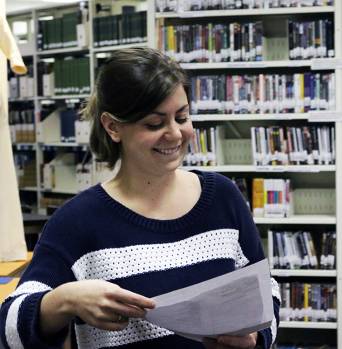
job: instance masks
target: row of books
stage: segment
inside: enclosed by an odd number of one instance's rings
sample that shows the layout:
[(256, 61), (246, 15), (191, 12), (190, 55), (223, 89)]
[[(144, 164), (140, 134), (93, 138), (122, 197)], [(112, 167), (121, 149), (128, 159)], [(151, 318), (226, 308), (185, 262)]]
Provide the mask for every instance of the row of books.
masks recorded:
[(216, 145), (218, 137), (217, 134), (217, 127), (211, 127), (209, 128), (194, 128), (194, 136), (190, 142), (188, 148), (188, 152), (185, 157), (183, 163), (184, 166), (212, 166), (217, 165), (216, 151), (217, 147)]
[(233, 0), (156, 0), (155, 3), (157, 12), (170, 12), (193, 11), (210, 10), (233, 9), (254, 9), (288, 7), (323, 6), (332, 6), (334, 2), (333, 0), (243, 0), (239, 1)]
[(53, 197), (45, 195), (46, 196), (42, 195), (40, 198), (39, 203), (40, 201), (39, 206), (41, 209), (45, 209), (47, 215), (47, 210), (50, 208), (55, 208), (60, 206), (64, 204), (69, 198), (69, 197), (62, 196), (64, 197)]
[[(168, 25), (159, 27), (158, 46), (160, 50), (173, 58), (178, 62), (227, 62), (250, 61), (263, 61), (272, 56), (272, 46), (266, 44), (269, 40), (265, 35), (262, 21), (248, 23), (240, 23), (236, 22), (215, 24), (211, 23), (186, 25)], [(331, 20), (315, 20), (310, 22), (298, 21), (287, 21), (288, 29), (288, 51), (286, 54), (288, 59), (302, 59), (332, 57), (334, 56), (333, 23)]]
[(90, 68), (89, 57), (68, 57), (64, 59), (56, 59), (54, 63), (39, 62), (38, 67), (38, 95), (43, 96), (78, 94), (86, 94), (90, 93)]
[(191, 79), (191, 114), (224, 113), (228, 114), (253, 113), (300, 113), (312, 110), (335, 110), (335, 73), (319, 73), (305, 72), (307, 73), (285, 74), (255, 74), (233, 75), (226, 74), (218, 75), (205, 75), (193, 76)]
[(212, 62), (257, 61), (263, 60), (263, 26), (261, 21), (250, 23), (233, 23), (215, 24), (211, 23), (205, 24), (159, 26), (158, 44), (158, 48), (173, 58), (178, 62)]
[(311, 232), (303, 231), (292, 232), (288, 231), (271, 231), (268, 232), (270, 247), (271, 245), (270, 267), (276, 269), (335, 269), (336, 263), (336, 232), (325, 232), (321, 233), (319, 239), (314, 240)]
[(80, 11), (74, 12), (65, 13), (60, 17), (56, 17), (52, 19), (43, 19), (38, 20), (37, 48), (39, 50), (46, 50), (64, 48), (78, 46), (78, 35), (77, 31), (81, 30), (79, 26), (84, 26), (87, 24), (82, 22), (83, 18), (81, 10)]
[(316, 164), (321, 165), (327, 165), (334, 164), (336, 159), (335, 127), (331, 126), (312, 126), (294, 127), (286, 126), (287, 127), (274, 126), (270, 127), (251, 127), (251, 132), (253, 159), (254, 165), (298, 165), (305, 164), (312, 165)]
[(98, 47), (112, 45), (118, 45), (122, 44), (143, 42), (147, 40), (147, 16), (146, 11), (142, 11), (138, 12), (131, 12), (101, 17), (97, 17), (93, 19), (94, 47)]
[(333, 21), (325, 19), (327, 20), (320, 20), (304, 22), (299, 22), (289, 21), (288, 24), (289, 46), (289, 58), (294, 60), (301, 59), (307, 59), (319, 57), (335, 57), (334, 44), (334, 26)]
[(253, 178), (252, 183), (252, 211), (254, 217), (270, 217), (281, 218), (290, 216), (292, 208), (292, 198), (290, 194), (290, 179), (279, 179)]
[(290, 283), (280, 283), (281, 304), (280, 313), (279, 313), (281, 321), (304, 321), (327, 322), (335, 322), (337, 319), (337, 292), (335, 284), (304, 283), (296, 282)]
[(33, 107), (28, 109), (23, 109), (19, 108), (19, 109), (10, 108), (8, 116), (9, 116), (9, 123), (11, 139), (12, 143), (35, 143), (35, 130), (34, 115), (34, 111)]
[(12, 73), (8, 73), (8, 84), (9, 98), (15, 99), (20, 98), (30, 98), (34, 97), (35, 87), (33, 75), (33, 64), (27, 64), (27, 68), (28, 70), (27, 74), (19, 76)]
[(37, 178), (35, 154), (31, 152), (30, 153), (24, 152), (17, 152), (13, 154), (13, 156), (17, 178), (19, 188), (32, 187), (37, 187)]
[[(51, 108), (42, 108), (38, 114), (39, 120), (37, 124), (37, 141), (41, 143), (54, 143), (59, 142), (72, 143), (76, 142), (76, 124), (79, 118), (79, 107), (77, 104), (73, 107), (61, 108), (56, 108), (56, 106), (52, 106)], [(87, 143), (89, 139), (88, 140), (83, 143)]]
[(261, 21), (251, 23), (245, 23), (215, 24), (211, 23), (205, 24), (159, 26), (158, 44), (158, 48), (173, 58), (178, 62), (210, 62), (259, 61), (263, 60), (263, 26)]

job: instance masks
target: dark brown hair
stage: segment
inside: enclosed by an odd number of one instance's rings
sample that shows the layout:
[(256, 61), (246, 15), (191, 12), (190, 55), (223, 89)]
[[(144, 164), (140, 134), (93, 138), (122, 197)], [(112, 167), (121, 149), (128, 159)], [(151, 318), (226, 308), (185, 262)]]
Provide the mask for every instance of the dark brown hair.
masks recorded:
[(188, 96), (188, 81), (185, 73), (175, 61), (154, 49), (141, 47), (118, 50), (100, 67), (92, 96), (83, 112), (84, 117), (92, 121), (92, 127), (90, 137), (90, 146), (98, 161), (106, 161), (109, 168), (113, 168), (120, 155), (120, 144), (114, 143), (101, 124), (101, 114), (109, 111), (119, 122), (133, 123), (147, 116), (175, 90), (177, 86), (182, 84)]

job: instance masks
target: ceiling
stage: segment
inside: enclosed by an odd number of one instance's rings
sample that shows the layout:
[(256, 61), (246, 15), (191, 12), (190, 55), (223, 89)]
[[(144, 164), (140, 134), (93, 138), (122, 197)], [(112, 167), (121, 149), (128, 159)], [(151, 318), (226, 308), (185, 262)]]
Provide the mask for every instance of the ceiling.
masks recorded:
[(11, 13), (19, 11), (28, 10), (35, 8), (39, 8), (47, 6), (52, 6), (65, 3), (70, 3), (70, 0), (69, 1), (57, 0), (56, 1), (52, 0), (45, 1), (41, 0), (5, 0), (6, 2), (6, 11), (7, 13)]

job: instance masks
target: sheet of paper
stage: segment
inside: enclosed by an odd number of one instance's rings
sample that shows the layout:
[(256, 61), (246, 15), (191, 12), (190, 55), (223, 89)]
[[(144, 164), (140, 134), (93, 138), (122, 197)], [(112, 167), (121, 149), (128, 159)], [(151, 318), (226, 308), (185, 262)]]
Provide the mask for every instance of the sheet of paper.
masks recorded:
[(266, 259), (252, 265), (194, 285), (154, 297), (157, 307), (147, 312), (146, 319), (151, 322), (185, 337), (201, 341), (203, 337), (215, 337), (222, 334), (243, 335), (269, 327), (273, 318), (273, 305), (269, 267)]

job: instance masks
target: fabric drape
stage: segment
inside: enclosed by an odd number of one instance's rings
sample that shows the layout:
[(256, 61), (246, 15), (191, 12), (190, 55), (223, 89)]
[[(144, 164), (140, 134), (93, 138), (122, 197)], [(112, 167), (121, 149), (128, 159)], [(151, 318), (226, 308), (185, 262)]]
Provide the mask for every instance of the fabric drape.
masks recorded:
[(7, 58), (10, 62), (11, 69), (18, 74), (23, 74), (27, 72), (17, 46), (6, 19), (5, 4), (5, 0), (0, 0), (0, 261), (9, 261), (26, 259), (27, 253), (19, 195), (11, 144), (8, 120), (8, 94), (7, 71)]

